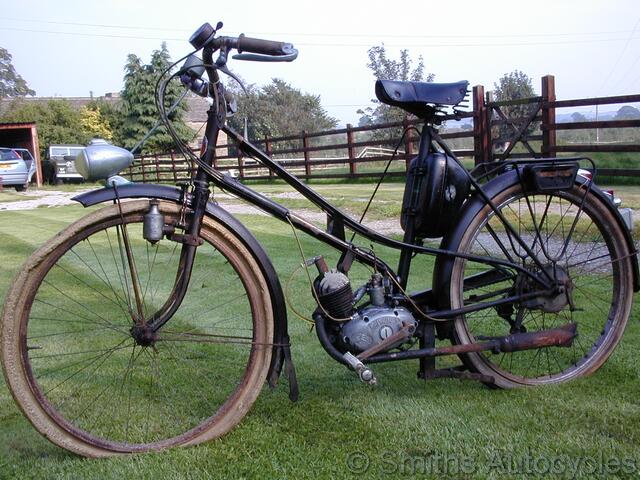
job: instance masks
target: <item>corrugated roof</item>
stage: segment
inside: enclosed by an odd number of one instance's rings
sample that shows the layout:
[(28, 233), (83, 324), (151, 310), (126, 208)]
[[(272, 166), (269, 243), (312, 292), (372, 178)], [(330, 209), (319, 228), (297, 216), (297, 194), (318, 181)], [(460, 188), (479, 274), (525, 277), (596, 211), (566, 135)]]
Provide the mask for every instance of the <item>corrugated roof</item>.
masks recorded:
[(0, 130), (2, 129), (23, 128), (28, 128), (35, 127), (37, 123), (33, 122), (7, 122), (5, 123), (0, 123)]

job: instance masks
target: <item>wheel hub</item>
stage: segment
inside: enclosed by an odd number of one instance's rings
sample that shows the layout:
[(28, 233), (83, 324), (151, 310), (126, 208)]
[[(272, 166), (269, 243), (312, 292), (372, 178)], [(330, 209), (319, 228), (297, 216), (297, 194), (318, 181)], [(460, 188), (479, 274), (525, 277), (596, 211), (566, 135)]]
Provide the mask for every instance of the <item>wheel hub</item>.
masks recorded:
[(157, 339), (156, 331), (155, 333), (147, 324), (143, 325), (136, 325), (132, 327), (130, 331), (133, 338), (139, 346), (148, 347), (153, 346)]
[[(541, 269), (536, 269), (542, 275), (544, 271), (552, 280), (554, 287), (551, 292), (541, 292), (541, 295), (535, 297), (524, 301), (523, 306), (530, 309), (540, 310), (546, 313), (557, 313), (562, 311), (568, 304), (573, 311), (573, 299), (572, 295), (574, 285), (567, 271), (561, 266), (552, 264), (548, 264)], [(533, 292), (540, 288), (531, 278), (523, 276), (520, 285), (520, 293), (525, 294)]]

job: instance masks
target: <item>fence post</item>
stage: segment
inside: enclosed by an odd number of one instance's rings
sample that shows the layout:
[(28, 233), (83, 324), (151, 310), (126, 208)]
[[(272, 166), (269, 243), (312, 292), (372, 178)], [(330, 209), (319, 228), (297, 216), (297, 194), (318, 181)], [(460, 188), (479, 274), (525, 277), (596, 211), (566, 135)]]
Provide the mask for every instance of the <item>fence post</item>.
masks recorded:
[(156, 153), (154, 156), (156, 171), (156, 179), (157, 183), (161, 183), (160, 172), (160, 168), (159, 157)]
[(348, 152), (349, 166), (349, 172), (351, 176), (355, 176), (357, 172), (357, 165), (355, 161), (356, 158), (355, 153), (355, 147), (353, 146), (354, 142), (354, 135), (353, 128), (351, 124), (347, 124), (346, 128), (347, 130), (347, 142), (348, 146), (347, 148)]
[[(265, 151), (270, 158), (272, 157), (272, 147), (271, 142), (269, 138), (269, 136), (265, 136)], [(274, 172), (270, 169), (268, 169), (269, 178), (273, 180), (274, 174)]]
[(311, 169), (309, 149), (309, 141), (306, 130), (302, 130), (302, 135), (304, 154), (304, 159), (305, 173), (308, 179), (311, 175)]
[(170, 154), (171, 159), (171, 163), (173, 175), (174, 183), (177, 182), (177, 176), (175, 160), (175, 152), (171, 151), (171, 156)]
[(244, 160), (241, 149), (239, 147), (237, 150), (238, 169), (239, 173), (239, 178), (242, 179), (244, 178)]
[(547, 75), (542, 78), (542, 123), (541, 127), (542, 133), (542, 157), (556, 157), (556, 131), (554, 126), (556, 121), (555, 107), (548, 104), (556, 101), (555, 86), (555, 79), (553, 75)]
[(144, 161), (145, 157), (141, 154), (140, 158), (140, 162), (142, 175), (142, 179), (143, 183), (146, 183), (146, 175)]
[[(218, 147), (220, 143), (219, 137), (216, 141), (215, 149), (214, 147), (213, 152), (213, 156), (212, 160), (213, 168), (216, 169), (218, 168), (218, 160), (219, 151)], [(199, 151), (196, 155), (200, 155)], [(227, 150), (227, 155), (228, 153), (228, 148)], [(202, 152), (203, 154), (206, 152)]]
[(403, 128), (406, 132), (405, 139), (405, 162), (406, 170), (409, 170), (410, 163), (414, 153), (413, 150), (413, 129), (408, 129), (409, 125), (409, 119), (405, 116), (403, 120)]
[(484, 125), (484, 132), (483, 130), (485, 148), (484, 153), (485, 162), (492, 162), (495, 160), (494, 151), (494, 146), (492, 132), (492, 125), (493, 109), (492, 105), (495, 100), (493, 90), (485, 93)]
[[(407, 155), (408, 151), (407, 146), (408, 148), (408, 144), (406, 140), (405, 141), (405, 147), (404, 145), (405, 151), (404, 162), (405, 168), (407, 172), (409, 171), (409, 167), (411, 163), (411, 156)], [(403, 131), (409, 128), (409, 120), (406, 115), (405, 115), (402, 120), (402, 129)], [(406, 139), (410, 134), (408, 131)], [(413, 151), (413, 145), (410, 150)]]
[(473, 86), (473, 103), (474, 139), (474, 164), (478, 165), (487, 161), (486, 153), (488, 148), (487, 141), (487, 137), (485, 133), (486, 129), (486, 110), (484, 86), (480, 85)]

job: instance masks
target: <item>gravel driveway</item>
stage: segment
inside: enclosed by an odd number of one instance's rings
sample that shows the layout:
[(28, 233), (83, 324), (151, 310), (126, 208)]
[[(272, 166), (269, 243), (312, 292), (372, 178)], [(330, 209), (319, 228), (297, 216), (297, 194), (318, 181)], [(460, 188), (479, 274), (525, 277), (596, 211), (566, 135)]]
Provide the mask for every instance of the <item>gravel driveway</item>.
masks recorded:
[(70, 198), (82, 192), (45, 191), (37, 190), (23, 192), (18, 192), (15, 194), (25, 199), (21, 200), (0, 203), (0, 210), (29, 210), (44, 207), (54, 207), (67, 205), (75, 203)]

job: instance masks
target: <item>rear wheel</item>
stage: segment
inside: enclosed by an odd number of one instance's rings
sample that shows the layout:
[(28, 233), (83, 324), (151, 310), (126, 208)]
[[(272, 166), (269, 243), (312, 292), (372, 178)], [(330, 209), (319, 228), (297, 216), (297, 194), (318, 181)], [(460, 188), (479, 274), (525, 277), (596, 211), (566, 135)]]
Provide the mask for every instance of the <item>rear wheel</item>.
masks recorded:
[[(205, 219), (201, 234), (204, 244), (197, 249), (191, 280), (179, 308), (150, 342), (131, 332), (136, 318), (150, 319), (169, 304), (180, 263), (181, 244), (164, 239), (153, 245), (142, 238), (142, 218), (149, 208), (149, 201), (123, 202), (123, 217), (115, 205), (98, 211), (73, 224), (40, 249), (29, 259), (13, 286), (4, 306), (2, 330), (2, 355), (6, 381), (23, 412), (41, 433), (58, 445), (88, 457), (155, 450), (203, 442), (226, 433), (244, 417), (263, 387), (271, 357), (273, 330), (273, 316), (268, 286), (253, 256), (234, 233), (213, 219)], [(177, 205), (160, 202), (166, 223), (176, 223), (181, 215)], [(125, 226), (135, 269), (130, 268), (122, 228)], [(131, 271), (139, 281), (138, 303), (133, 286)]]
[[(630, 314), (633, 291), (630, 253), (619, 225), (606, 205), (593, 194), (585, 195), (585, 189), (577, 186), (569, 191), (530, 193), (517, 184), (497, 195), (493, 201), (540, 261), (545, 271), (565, 285), (565, 294), (541, 295), (517, 304), (489, 308), (461, 316), (455, 320), (455, 341), (462, 343), (470, 343), (518, 332), (532, 332), (550, 329), (572, 322), (577, 323), (577, 335), (571, 347), (550, 347), (514, 352), (487, 352), (466, 354), (463, 360), (474, 370), (494, 377), (496, 385), (504, 388), (561, 382), (594, 372), (607, 360), (620, 340)], [(536, 287), (523, 273), (458, 258), (454, 261), (450, 290), (451, 305), (453, 309), (535, 291)], [(511, 261), (537, 273), (541, 270), (507, 231), (490, 207), (485, 205), (469, 224), (458, 247), (461, 252), (495, 257)], [(493, 280), (475, 283), (464, 279), (480, 273)]]

